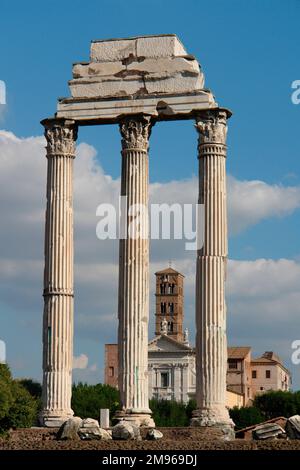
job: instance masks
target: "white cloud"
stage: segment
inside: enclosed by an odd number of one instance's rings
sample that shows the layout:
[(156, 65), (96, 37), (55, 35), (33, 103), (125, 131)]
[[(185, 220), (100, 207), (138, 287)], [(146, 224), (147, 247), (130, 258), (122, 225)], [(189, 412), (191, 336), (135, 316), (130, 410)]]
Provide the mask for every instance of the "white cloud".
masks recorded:
[(86, 369), (88, 365), (88, 356), (84, 354), (82, 354), (76, 357), (75, 355), (73, 358), (73, 369)]
[(259, 180), (245, 181), (240, 181), (229, 175), (228, 180), (228, 195), (229, 225), (231, 234), (235, 234), (240, 233), (250, 226), (254, 225), (267, 218), (274, 217), (280, 217), (287, 216), (300, 207), (300, 186), (294, 186), (287, 187), (275, 184), (271, 185)]
[[(265, 219), (272, 217), (283, 217), (289, 215), (294, 211), (300, 207), (300, 186), (284, 186), (276, 184), (268, 184), (259, 180), (247, 180), (241, 181), (228, 174), (227, 181), (229, 229), (230, 235), (236, 235), (255, 225)], [(150, 194), (152, 202), (159, 203), (165, 202), (174, 203), (194, 203), (197, 201), (198, 179), (194, 177), (186, 180), (174, 181), (166, 183), (155, 183), (151, 185)]]
[(271, 259), (258, 259), (253, 261), (239, 261), (229, 260), (229, 276), (227, 286), (227, 292), (231, 297), (238, 298), (245, 295), (250, 298), (259, 299), (269, 298), (271, 294), (275, 299), (284, 294), (294, 293), (298, 291), (299, 287), (300, 271), (300, 263), (290, 259), (281, 259), (277, 260)]
[(4, 81), (2, 80), (0, 80), (0, 105), (5, 105), (6, 103), (6, 86)]

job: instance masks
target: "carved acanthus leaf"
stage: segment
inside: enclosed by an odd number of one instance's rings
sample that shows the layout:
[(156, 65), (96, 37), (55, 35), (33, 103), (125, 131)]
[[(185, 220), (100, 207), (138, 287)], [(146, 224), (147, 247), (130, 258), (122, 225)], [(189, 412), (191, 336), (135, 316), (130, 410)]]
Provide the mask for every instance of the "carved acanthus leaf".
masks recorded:
[(62, 124), (58, 122), (55, 122), (45, 126), (45, 135), (47, 142), (47, 155), (58, 155), (62, 154), (69, 155), (75, 155), (75, 144), (77, 137), (77, 126), (74, 124)]
[(209, 110), (204, 113), (199, 114), (196, 119), (196, 128), (199, 133), (199, 144), (210, 143), (217, 143), (224, 144), (226, 143), (227, 129), (227, 116), (225, 111), (221, 110)]
[(120, 130), (122, 138), (122, 150), (130, 149), (134, 149), (147, 151), (148, 147), (149, 139), (151, 131), (151, 118), (147, 116), (141, 116), (143, 117), (128, 118), (124, 119), (120, 124)]

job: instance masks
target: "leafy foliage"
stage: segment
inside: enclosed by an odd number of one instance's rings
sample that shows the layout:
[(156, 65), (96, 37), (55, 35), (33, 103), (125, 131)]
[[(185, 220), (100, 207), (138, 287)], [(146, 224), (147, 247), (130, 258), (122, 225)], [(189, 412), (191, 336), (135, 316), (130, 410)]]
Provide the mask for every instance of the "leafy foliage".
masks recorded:
[(296, 414), (300, 414), (300, 391), (295, 392), (287, 391), (268, 391), (255, 397), (252, 407), (234, 408), (230, 410), (230, 415), (236, 425), (236, 429), (240, 429), (281, 416), (288, 418)]
[(0, 364), (0, 434), (12, 428), (29, 427), (36, 423), (38, 405), (38, 401), (33, 397), (30, 394), (19, 381), (13, 379), (9, 367), (5, 364)]
[(30, 394), (32, 396), (35, 398), (41, 398), (42, 394), (42, 387), (40, 383), (31, 379), (27, 378), (25, 379), (20, 379), (19, 382)]
[(8, 368), (5, 364), (0, 364), (0, 433), (1, 431), (1, 421), (8, 415), (10, 407), (11, 407), (13, 402), (13, 398), (11, 388), (11, 377), (10, 372)]
[(110, 416), (113, 416), (116, 411), (119, 407), (120, 400), (119, 399), (119, 393), (117, 389), (105, 384), (89, 385), (81, 382), (76, 385), (73, 385), (72, 394), (72, 408), (76, 416), (80, 416), (82, 418), (91, 418), (99, 420), (100, 408), (110, 408)]
[(235, 425), (236, 430), (242, 429), (249, 426), (260, 423), (264, 421), (264, 417), (260, 410), (255, 407), (251, 406), (252, 407), (240, 407), (242, 408), (235, 407), (229, 410), (229, 414)]
[(295, 392), (287, 391), (269, 391), (269, 392), (259, 395), (255, 397), (253, 405), (260, 410), (266, 420), (281, 416), (287, 417), (287, 418), (296, 414), (300, 414), (300, 391)]
[(161, 400), (151, 399), (150, 402), (150, 409), (152, 410), (153, 416), (156, 426), (163, 427), (175, 427), (188, 426), (191, 418), (192, 412), (196, 407), (196, 403), (193, 399), (186, 404), (180, 402), (165, 400)]

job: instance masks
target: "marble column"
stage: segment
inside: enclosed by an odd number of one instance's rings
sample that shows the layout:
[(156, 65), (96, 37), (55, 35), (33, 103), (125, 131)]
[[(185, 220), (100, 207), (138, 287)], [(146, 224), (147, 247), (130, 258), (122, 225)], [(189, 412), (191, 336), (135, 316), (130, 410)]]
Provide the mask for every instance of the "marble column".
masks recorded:
[[(151, 130), (151, 124), (150, 117), (140, 115), (126, 118), (120, 122), (120, 130), (122, 138), (122, 156), (121, 195), (127, 198), (126, 206), (127, 238), (120, 240), (119, 265), (118, 338), (119, 364), (119, 386), (122, 410), (117, 413), (117, 418), (132, 421), (141, 426), (154, 426), (148, 401), (148, 331), (149, 309), (149, 248), (148, 225), (148, 142)], [(136, 222), (137, 230), (133, 230)]]
[(43, 335), (43, 384), (42, 407), (40, 415), (40, 421), (42, 425), (51, 427), (59, 425), (74, 414), (71, 407), (72, 371), (73, 345), (73, 161), (75, 157), (75, 143), (77, 136), (77, 129), (74, 121), (50, 119), (43, 121), (47, 143), (47, 159), (48, 163), (47, 178), (47, 196), (45, 238), (44, 298)]
[(196, 126), (199, 136), (198, 152), (199, 164), (199, 204), (204, 204), (204, 244), (197, 252), (196, 283), (196, 387), (197, 409), (194, 413), (191, 424), (195, 426), (224, 426), (228, 428), (227, 432), (232, 435), (230, 429), (233, 425), (226, 407), (226, 382), (227, 360), (225, 286), (227, 251), (227, 219), (226, 196), (226, 147), (227, 117), (231, 116), (228, 111), (221, 109), (212, 109), (200, 113), (196, 119)]

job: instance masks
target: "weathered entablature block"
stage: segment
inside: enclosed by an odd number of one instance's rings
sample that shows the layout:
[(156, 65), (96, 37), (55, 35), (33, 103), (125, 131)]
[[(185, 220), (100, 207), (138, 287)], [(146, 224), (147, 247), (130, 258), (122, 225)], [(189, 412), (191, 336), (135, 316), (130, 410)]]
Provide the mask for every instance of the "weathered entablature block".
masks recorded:
[(162, 35), (155, 36), (99, 41), (92, 41), (91, 46), (90, 63), (76, 63), (73, 67), (73, 79), (69, 82), (71, 97), (62, 99), (58, 103), (57, 117), (73, 119), (83, 123), (87, 120), (95, 120), (95, 123), (104, 122), (117, 122), (125, 114), (147, 114), (160, 120), (177, 119), (192, 117), (194, 112), (217, 106), (210, 91), (204, 89), (204, 77), (199, 64), (195, 58), (187, 53), (176, 35)]

